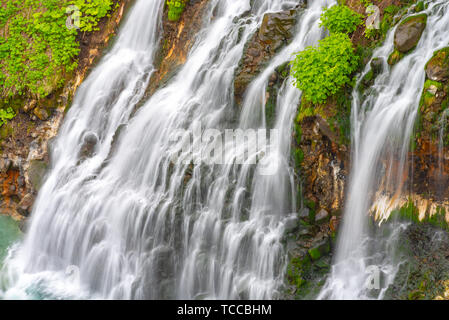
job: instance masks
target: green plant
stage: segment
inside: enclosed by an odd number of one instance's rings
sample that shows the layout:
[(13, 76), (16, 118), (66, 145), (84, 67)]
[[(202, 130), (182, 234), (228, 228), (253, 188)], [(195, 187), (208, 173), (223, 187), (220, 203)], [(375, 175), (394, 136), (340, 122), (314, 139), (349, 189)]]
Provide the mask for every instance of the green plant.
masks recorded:
[(28, 94), (38, 97), (45, 97), (54, 90), (62, 86), (65, 81), (66, 75), (74, 71), (77, 66), (76, 58), (79, 53), (79, 44), (77, 40), (78, 30), (66, 27), (66, 7), (73, 5), (77, 6), (80, 12), (80, 31), (86, 32), (96, 30), (99, 20), (107, 15), (112, 6), (112, 0), (7, 0), (0, 8), (0, 95), (4, 98)]
[(340, 33), (335, 33), (330, 36), (320, 41), (318, 47), (308, 47), (303, 51), (298, 53), (296, 57), (291, 63), (291, 73), (294, 78), (295, 85), (303, 92), (305, 99), (313, 103), (322, 103), (331, 95), (336, 93), (342, 86), (351, 82), (350, 74), (356, 70), (358, 63), (358, 57), (355, 53), (351, 41), (347, 35)]
[(15, 114), (14, 110), (10, 107), (6, 108), (8, 109), (0, 109), (0, 126), (5, 125), (3, 124), (7, 123), (7, 120), (9, 120), (15, 117), (16, 114)]
[(363, 16), (355, 12), (348, 7), (344, 5), (336, 5), (329, 8), (325, 8), (321, 16), (321, 21), (320, 26), (324, 26), (332, 33), (351, 33), (355, 31), (357, 27), (363, 23)]
[(80, 30), (86, 32), (97, 30), (99, 29), (97, 27), (99, 20), (107, 15), (112, 6), (112, 0), (92, 0), (88, 1), (84, 0), (76, 0), (69, 3), (75, 5), (79, 8), (81, 14), (80, 19)]
[(365, 38), (370, 39), (374, 38), (379, 34), (379, 30), (374, 28), (365, 28), (364, 34)]
[(371, 4), (372, 6), (372, 4), (371, 0), (360, 0), (361, 4), (365, 6), (365, 7), (369, 7)]
[(180, 18), (185, 8), (186, 4), (188, 0), (167, 0), (168, 10), (168, 19), (171, 21), (178, 21)]

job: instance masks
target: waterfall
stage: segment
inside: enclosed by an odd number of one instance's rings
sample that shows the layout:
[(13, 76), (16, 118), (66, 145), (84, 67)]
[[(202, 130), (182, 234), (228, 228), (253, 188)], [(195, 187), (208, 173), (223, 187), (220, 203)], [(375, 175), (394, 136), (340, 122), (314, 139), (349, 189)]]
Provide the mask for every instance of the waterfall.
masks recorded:
[[(366, 66), (353, 93), (352, 114), (352, 165), (344, 217), (340, 228), (336, 256), (330, 275), (318, 298), (324, 299), (358, 299), (381, 298), (385, 295), (386, 288), (393, 280), (399, 264), (394, 258), (394, 241), (404, 225), (397, 224), (389, 237), (382, 236), (382, 232), (375, 234), (370, 233), (368, 228), (369, 212), (374, 197), (380, 185), (384, 191), (397, 195), (402, 194), (402, 174), (407, 165), (406, 160), (412, 133), (425, 78), (425, 64), (432, 56), (434, 51), (447, 46), (449, 41), (449, 4), (446, 0), (426, 1), (427, 8), (424, 12), (428, 14), (427, 26), (416, 48), (393, 67), (387, 65), (386, 59), (393, 50), (395, 27), (388, 33), (385, 44), (374, 52), (373, 58), (380, 58), (383, 63), (383, 71), (376, 79), (369, 96), (361, 96), (358, 91), (359, 84), (370, 69), (370, 63)], [(367, 285), (367, 278), (373, 265), (384, 277), (384, 287), (373, 291)], [(394, 161), (398, 161), (397, 173), (392, 169)], [(382, 221), (388, 217), (381, 216)]]
[[(196, 160), (203, 154), (208, 154), (210, 138), (232, 129), (266, 129), (264, 96), (269, 77), (277, 66), (292, 59), (292, 54), (315, 42), (323, 35), (318, 25), (322, 7), (335, 2), (327, 0), (312, 0), (300, 16), (294, 40), (278, 53), (248, 89), (242, 107), (235, 106), (232, 89), (234, 73), (242, 56), (245, 44), (258, 28), (265, 13), (295, 8), (301, 1), (273, 0), (210, 0), (202, 28), (184, 65), (174, 77), (136, 110), (154, 69), (152, 62), (158, 43), (163, 0), (137, 0), (114, 46), (79, 89), (52, 150), (52, 167), (34, 205), (30, 226), (24, 242), (13, 250), (3, 273), (2, 296), (27, 298), (198, 299), (265, 299), (276, 298), (284, 281), (286, 255), (281, 242), (286, 222), (295, 212), (295, 188), (289, 162), (292, 125), (300, 95), (287, 78), (277, 97), (277, 114), (269, 146), (253, 149), (252, 140), (224, 144), (224, 165)], [(248, 156), (244, 163), (237, 162), (245, 152)], [(250, 114), (262, 116), (255, 121), (248, 119)], [(251, 161), (258, 158), (258, 166)], [(241, 111), (240, 120), (235, 116)]]

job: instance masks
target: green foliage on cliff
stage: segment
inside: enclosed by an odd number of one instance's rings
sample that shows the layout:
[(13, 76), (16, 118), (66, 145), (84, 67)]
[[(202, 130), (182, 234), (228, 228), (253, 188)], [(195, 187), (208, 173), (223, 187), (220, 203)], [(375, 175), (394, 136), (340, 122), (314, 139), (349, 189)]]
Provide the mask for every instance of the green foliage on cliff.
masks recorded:
[(80, 30), (86, 32), (98, 30), (97, 26), (100, 19), (106, 16), (112, 7), (113, 3), (112, 0), (76, 0), (71, 2), (71, 4), (76, 6), (79, 8), (80, 16)]
[(335, 33), (319, 42), (319, 46), (315, 47), (309, 47), (297, 54), (296, 58), (292, 62), (291, 73), (295, 80), (295, 84), (299, 89), (303, 91), (305, 98), (313, 103), (322, 103), (331, 95), (335, 94), (342, 86), (351, 82), (350, 74), (355, 71), (358, 66), (358, 58), (355, 54), (351, 41), (347, 35), (340, 33)]
[(168, 12), (168, 19), (171, 21), (178, 21), (180, 18), (185, 8), (186, 4), (188, 0), (167, 0)]
[(15, 114), (14, 110), (10, 107), (6, 109), (0, 109), (0, 126), (4, 124), (9, 120), (15, 117), (16, 114)]
[(329, 8), (325, 8), (321, 16), (321, 23), (320, 25), (325, 27), (332, 33), (351, 33), (355, 31), (357, 27), (363, 23), (363, 16), (352, 10), (348, 7), (344, 5), (336, 5)]
[[(75, 27), (71, 29), (66, 26), (66, 21), (69, 15), (78, 15), (80, 22), (79, 26), (81, 31), (91, 31), (96, 29), (99, 20), (106, 15), (112, 7), (112, 0), (77, 0), (73, 1), (61, 0), (10, 0), (0, 6), (0, 95), (4, 98), (20, 95), (30, 94), (37, 97), (42, 97), (46, 96), (55, 89), (63, 85), (66, 74), (71, 73), (77, 66), (76, 58), (79, 53), (79, 44), (77, 40), (78, 31)], [(71, 10), (65, 11), (69, 6), (74, 6)]]

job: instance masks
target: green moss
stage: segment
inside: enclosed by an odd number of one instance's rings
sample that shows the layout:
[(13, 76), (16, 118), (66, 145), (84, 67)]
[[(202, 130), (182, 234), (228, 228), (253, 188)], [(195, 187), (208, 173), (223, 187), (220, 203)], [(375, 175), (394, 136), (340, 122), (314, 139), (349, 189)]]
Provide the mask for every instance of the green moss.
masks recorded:
[(416, 4), (415, 8), (415, 12), (420, 12), (424, 10), (425, 10), (425, 6), (424, 1), (420, 1)]
[(329, 272), (331, 259), (329, 255), (321, 257), (318, 261), (312, 261), (309, 254), (299, 257), (295, 257), (290, 260), (287, 269), (287, 280), (290, 285), (294, 286), (295, 290), (295, 299), (314, 299), (319, 292), (325, 281), (325, 275)]
[(394, 50), (390, 55), (388, 58), (388, 64), (390, 65), (394, 65), (400, 61), (405, 55), (404, 53), (400, 52), (396, 49), (394, 49)]
[(435, 227), (437, 227), (445, 230), (449, 230), (449, 225), (445, 218), (446, 213), (445, 208), (437, 207), (436, 211), (432, 216), (426, 215), (424, 219), (420, 221), (419, 218), (419, 213), (418, 209), (411, 200), (406, 204), (398, 209), (394, 210), (391, 214), (389, 219), (397, 219), (409, 221), (420, 224), (429, 224)]
[(427, 23), (427, 14), (424, 13), (422, 14), (411, 16), (403, 20), (400, 25), (402, 25), (407, 24), (407, 23), (412, 21), (421, 22), (425, 24)]
[(188, 1), (189, 0), (167, 0), (168, 12), (168, 18), (169, 20), (174, 22), (179, 20), (183, 12)]
[(317, 260), (321, 257), (321, 253), (319, 249), (320, 248), (311, 248), (313, 249), (309, 249), (308, 252), (310, 256), (312, 259), (313, 260)]

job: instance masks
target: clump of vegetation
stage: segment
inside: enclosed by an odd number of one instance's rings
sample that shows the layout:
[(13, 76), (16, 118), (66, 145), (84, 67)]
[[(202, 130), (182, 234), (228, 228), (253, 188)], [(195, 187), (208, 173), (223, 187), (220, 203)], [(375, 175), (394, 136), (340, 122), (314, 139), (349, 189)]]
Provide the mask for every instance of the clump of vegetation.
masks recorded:
[(363, 23), (363, 16), (352, 10), (348, 7), (344, 5), (336, 5), (329, 8), (325, 8), (321, 16), (321, 22), (320, 26), (324, 26), (332, 33), (351, 33), (355, 31), (357, 27)]
[(358, 58), (355, 54), (351, 41), (347, 35), (342, 33), (336, 33), (320, 41), (318, 47), (308, 47), (303, 51), (298, 53), (296, 57), (292, 62), (291, 73), (295, 80), (295, 84), (303, 93), (307, 101), (314, 103), (322, 103), (331, 95), (335, 94), (342, 86), (351, 82), (350, 74), (356, 70), (358, 66)]
[(76, 58), (79, 52), (79, 44), (76, 39), (78, 30), (74, 28), (67, 28), (66, 23), (67, 17), (66, 8), (74, 4), (80, 11), (80, 31), (87, 31), (95, 30), (99, 20), (106, 15), (113, 5), (111, 0), (102, 1), (98, 0), (89, 1), (85, 0), (68, 1), (52, 0), (29, 0), (25, 1), (9, 0), (5, 5), (0, 7), (0, 27), (2, 27), (0, 41), (0, 92), (2, 97), (10, 97), (27, 93), (43, 98), (56, 88), (62, 86), (64, 74), (72, 72), (77, 66)]
[(178, 21), (180, 18), (184, 10), (188, 0), (167, 0), (168, 12), (168, 19), (171, 21)]
[(80, 14), (80, 31), (86, 32), (98, 30), (97, 26), (100, 19), (108, 15), (108, 13), (112, 7), (113, 3), (112, 0), (76, 0), (71, 2), (71, 4), (76, 6), (79, 10)]
[(9, 107), (5, 109), (0, 109), (0, 126), (7, 123), (7, 121), (15, 117), (16, 114), (15, 114), (14, 110), (10, 107)]
[[(0, 7), (0, 95), (4, 101), (13, 97), (24, 96), (45, 97), (64, 84), (66, 76), (77, 68), (77, 57), (79, 53), (78, 33), (98, 30), (97, 26), (100, 19), (106, 16), (113, 6), (113, 0), (6, 0)], [(65, 24), (70, 15), (79, 17), (79, 25), (74, 28), (70, 28)], [(7, 116), (1, 118), (2, 123), (11, 117), (11, 113), (2, 109), (0, 112), (6, 112)]]

